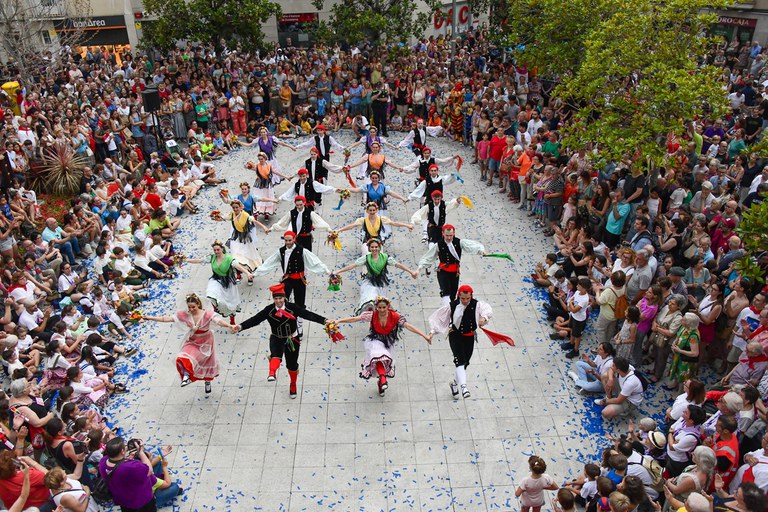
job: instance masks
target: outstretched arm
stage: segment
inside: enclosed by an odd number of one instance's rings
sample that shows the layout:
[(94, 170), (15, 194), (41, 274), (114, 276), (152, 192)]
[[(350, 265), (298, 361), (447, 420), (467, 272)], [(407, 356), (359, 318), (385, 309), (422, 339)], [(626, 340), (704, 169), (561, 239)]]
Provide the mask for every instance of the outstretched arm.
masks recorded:
[(428, 335), (416, 327), (407, 322), (404, 325), (405, 328), (414, 333), (417, 334), (422, 337), (427, 341), (427, 343), (431, 345), (432, 336), (434, 336), (432, 334)]
[(409, 200), (410, 199), (406, 198), (399, 194), (395, 192), (390, 190), (388, 193), (388, 194), (397, 199), (401, 200), (404, 204), (408, 202)]
[(351, 317), (343, 318), (336, 320), (332, 323), (340, 324), (345, 323), (353, 323), (358, 322), (362, 320), (362, 316), (354, 316), (356, 317)]
[(399, 269), (409, 273), (414, 278), (412, 279), (417, 279), (419, 274), (419, 273), (416, 269), (416, 271), (410, 269), (404, 265), (401, 264), (401, 263), (397, 263), (396, 262), (395, 267)]
[(362, 224), (361, 223), (357, 221), (361, 220), (359, 219), (354, 222), (343, 227), (337, 230), (336, 231), (337, 234), (354, 228), (359, 226)]

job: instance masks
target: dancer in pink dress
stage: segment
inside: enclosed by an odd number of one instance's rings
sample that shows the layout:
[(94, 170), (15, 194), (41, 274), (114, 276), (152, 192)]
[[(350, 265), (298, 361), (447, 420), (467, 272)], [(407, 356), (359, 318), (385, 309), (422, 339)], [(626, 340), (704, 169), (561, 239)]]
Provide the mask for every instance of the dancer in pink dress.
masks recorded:
[(181, 378), (181, 387), (187, 386), (194, 381), (201, 380), (205, 381), (205, 393), (211, 393), (211, 381), (220, 374), (215, 351), (215, 342), (213, 333), (210, 329), (212, 323), (228, 329), (234, 333), (233, 327), (220, 315), (211, 310), (205, 310), (199, 297), (195, 294), (191, 294), (186, 297), (187, 311), (177, 311), (174, 315), (158, 317), (144, 316), (144, 320), (159, 322), (174, 322), (182, 330), (187, 331), (181, 350), (176, 359), (176, 366)]

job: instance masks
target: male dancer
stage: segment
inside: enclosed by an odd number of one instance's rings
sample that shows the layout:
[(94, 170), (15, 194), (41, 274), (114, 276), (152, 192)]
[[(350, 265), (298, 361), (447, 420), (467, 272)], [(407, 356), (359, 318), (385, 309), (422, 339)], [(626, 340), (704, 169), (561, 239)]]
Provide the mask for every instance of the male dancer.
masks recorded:
[(427, 130), (424, 125), (424, 120), (418, 117), (416, 126), (412, 129), (398, 145), (400, 148), (410, 146), (411, 144), (413, 153), (417, 156), (420, 156), (423, 149), (426, 145)]
[(458, 291), (458, 298), (442, 306), (429, 317), (430, 334), (448, 332), (449, 344), (454, 357), (455, 371), (455, 380), (450, 382), (451, 392), (454, 399), (458, 399), (459, 389), (464, 399), (471, 397), (466, 382), (466, 369), (469, 364), (473, 351), (476, 338), (476, 330), (486, 325), (493, 314), (492, 308), (488, 303), (479, 301), (473, 297), (473, 289), (468, 285), (462, 285)]
[[(425, 146), (421, 149), (421, 153), (415, 161), (405, 167), (405, 172), (410, 173), (418, 171), (418, 177), (415, 183), (418, 185), (428, 177), (432, 166), (438, 166), (447, 165), (453, 161), (458, 159), (460, 155), (455, 155), (451, 157), (441, 158), (434, 158), (430, 148)], [(426, 197), (429, 197), (428, 193)]]
[(467, 252), (471, 254), (485, 254), (485, 247), (479, 242), (455, 237), (455, 226), (446, 223), (442, 228), (442, 239), (432, 245), (425, 255), (420, 259), (418, 267), (427, 269), (433, 264), (436, 256), (439, 260), (437, 278), (440, 290), (440, 295), (444, 306), (455, 300), (459, 285), (460, 263), (463, 252)]
[[(343, 151), (345, 147), (340, 144), (331, 136), (327, 134), (325, 126), (319, 123), (315, 128), (315, 135), (311, 137), (307, 140), (295, 146), (296, 150), (307, 147), (314, 147), (318, 152), (318, 156), (323, 160), (330, 161), (331, 147)], [(327, 177), (327, 172), (321, 164), (315, 171), (314, 179), (320, 183), (324, 183)]]
[(447, 203), (443, 201), (443, 194), (441, 190), (433, 190), (431, 193), (431, 200), (412, 215), (411, 219), (411, 223), (415, 225), (421, 223), (423, 228), (423, 234), (422, 241), (434, 244), (440, 240), (441, 236), (442, 228), (445, 224), (447, 214), (456, 209), (461, 203), (460, 197)]
[(284, 355), (290, 379), (289, 395), (294, 400), (297, 395), (298, 360), (300, 345), (300, 338), (296, 336), (297, 328), (297, 320), (301, 318), (324, 325), (329, 321), (324, 317), (308, 310), (303, 306), (286, 301), (286, 292), (285, 287), (282, 283), (268, 288), (272, 292), (273, 304), (269, 305), (253, 316), (234, 328), (235, 333), (258, 325), (266, 320), (269, 324), (271, 329), (270, 342), (270, 356), (268, 382), (276, 381), (276, 374)]
[(296, 196), (304, 196), (306, 206), (313, 211), (315, 205), (321, 205), (321, 194), (332, 192), (339, 192), (340, 189), (329, 186), (315, 180), (311, 180), (308, 169), (302, 168), (297, 171), (299, 180), (283, 194), (278, 198), (283, 201), (293, 201)]
[(309, 201), (302, 195), (296, 195), (293, 199), (296, 207), (286, 214), (269, 229), (268, 232), (274, 230), (288, 230), (297, 234), (296, 243), (308, 251), (312, 251), (313, 235), (312, 233), (314, 229), (319, 229), (330, 230), (330, 225), (309, 207), (305, 204)]
[[(281, 281), (284, 286), (285, 295), (289, 300), (293, 294), (293, 302), (297, 307), (304, 308), (306, 304), (306, 287), (305, 270), (318, 274), (331, 274), (330, 269), (311, 251), (296, 243), (297, 234), (293, 231), (286, 231), (283, 236), (284, 246), (267, 258), (258, 269), (252, 273), (254, 277), (264, 275), (268, 272), (280, 267), (284, 273)], [(298, 323), (298, 339), (303, 336), (302, 322), (299, 318)]]

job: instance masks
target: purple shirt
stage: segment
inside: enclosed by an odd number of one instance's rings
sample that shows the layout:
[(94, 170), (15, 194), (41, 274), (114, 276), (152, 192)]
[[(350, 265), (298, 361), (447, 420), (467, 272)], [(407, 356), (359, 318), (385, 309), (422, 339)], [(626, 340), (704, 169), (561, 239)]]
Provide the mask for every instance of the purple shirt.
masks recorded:
[(647, 299), (644, 296), (639, 302), (637, 306), (641, 314), (641, 319), (637, 327), (637, 332), (647, 333), (649, 332), (653, 321), (658, 311), (658, 306), (654, 304), (649, 304)]
[(133, 459), (127, 459), (118, 465), (116, 469), (107, 466), (108, 457), (103, 457), (99, 464), (99, 472), (102, 478), (107, 481), (107, 486), (112, 495), (115, 504), (122, 507), (136, 509), (143, 507), (153, 499), (152, 488), (156, 478), (149, 474), (149, 468), (143, 462)]

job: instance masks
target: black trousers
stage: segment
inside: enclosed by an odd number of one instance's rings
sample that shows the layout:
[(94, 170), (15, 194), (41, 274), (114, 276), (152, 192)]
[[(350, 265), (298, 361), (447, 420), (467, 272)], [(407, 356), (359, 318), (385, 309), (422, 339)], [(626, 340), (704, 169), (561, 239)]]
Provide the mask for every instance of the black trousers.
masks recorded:
[(285, 288), (286, 300), (292, 302), (298, 306), (305, 307), (306, 297), (306, 285), (302, 279), (296, 279), (287, 278), (283, 282)]
[(372, 101), (373, 122), (374, 126), (378, 129), (382, 136), (388, 136), (387, 131), (387, 103), (376, 101)]
[(449, 296), (451, 301), (456, 299), (459, 285), (459, 273), (449, 272), (438, 270), (437, 273), (437, 277), (440, 290), (440, 297)]
[(462, 366), (466, 368), (469, 364), (473, 352), (476, 336), (465, 336), (456, 331), (449, 332), (449, 344), (454, 357), (454, 363), (456, 367)]
[(295, 371), (299, 369), (298, 361), (300, 346), (300, 340), (296, 338), (279, 338), (271, 334), (270, 339), (270, 358), (277, 358), (285, 360), (285, 365), (288, 370)]
[(296, 243), (300, 246), (309, 251), (312, 251), (313, 236), (311, 234), (307, 236), (299, 235), (296, 238)]
[(427, 230), (428, 241), (431, 243), (438, 243), (442, 238), (442, 227), (435, 225), (428, 225)]

